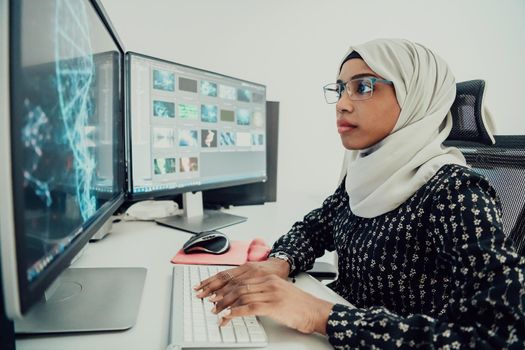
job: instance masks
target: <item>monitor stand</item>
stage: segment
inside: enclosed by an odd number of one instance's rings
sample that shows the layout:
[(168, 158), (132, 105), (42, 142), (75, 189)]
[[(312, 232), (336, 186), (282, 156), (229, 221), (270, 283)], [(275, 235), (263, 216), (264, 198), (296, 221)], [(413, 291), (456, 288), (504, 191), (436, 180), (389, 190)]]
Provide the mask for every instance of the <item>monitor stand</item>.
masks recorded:
[(206, 231), (210, 231), (246, 221), (246, 217), (234, 215), (214, 210), (203, 210), (202, 192), (190, 193), (192, 192), (187, 192), (183, 194), (183, 203), (184, 213), (181, 215), (177, 215), (155, 220), (158, 224), (194, 233), (198, 233)]
[(32, 334), (55, 333), (112, 331), (129, 329), (135, 324), (139, 308), (147, 270), (143, 268), (69, 268), (64, 271), (46, 292), (45, 300), (35, 304), (23, 318), (15, 320), (15, 333), (20, 334)]

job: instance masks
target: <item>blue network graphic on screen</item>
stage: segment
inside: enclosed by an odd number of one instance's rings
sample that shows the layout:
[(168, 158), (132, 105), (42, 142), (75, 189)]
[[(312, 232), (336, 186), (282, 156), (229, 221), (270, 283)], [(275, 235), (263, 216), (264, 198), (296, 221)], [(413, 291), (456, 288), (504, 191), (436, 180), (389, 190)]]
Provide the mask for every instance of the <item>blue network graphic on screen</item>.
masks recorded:
[(27, 98), (24, 102), (24, 106), (26, 110), (26, 123), (22, 129), (22, 141), (24, 146), (28, 151), (28, 155), (23, 174), (25, 180), (33, 185), (35, 189), (35, 193), (48, 208), (52, 205), (52, 200), (49, 185), (49, 181), (39, 179), (34, 173), (39, 168), (41, 157), (45, 143), (51, 136), (51, 128), (49, 124), (49, 120), (45, 113), (40, 106), (32, 107), (29, 100)]
[(14, 199), (17, 206), (18, 223), (27, 240), (27, 280), (32, 281), (81, 234), (92, 228), (91, 223), (105, 213), (123, 192), (119, 158), (122, 141), (119, 129), (122, 118), (121, 69), (122, 55), (118, 46), (106, 30), (91, 2), (87, 0), (39, 0), (13, 8), (13, 22), (22, 23), (21, 30), (12, 32), (11, 76), (14, 83), (11, 87), (11, 110), (13, 179)]
[[(96, 212), (97, 207), (96, 198), (91, 192), (91, 187), (95, 173), (96, 160), (92, 150), (88, 147), (90, 143), (86, 130), (89, 118), (94, 112), (90, 90), (92, 82), (95, 78), (89, 24), (84, 4), (80, 1), (58, 0), (56, 10), (55, 38), (56, 42), (55, 51), (56, 73), (60, 112), (60, 116), (65, 128), (65, 138), (73, 153), (76, 179), (76, 192), (82, 218), (86, 220)], [(62, 18), (72, 18), (76, 21), (61, 21)]]
[[(60, 183), (66, 183), (67, 172), (53, 173), (54, 169), (49, 166), (50, 162), (62, 157), (67, 157), (63, 147), (67, 146), (73, 157), (72, 167), (75, 175), (74, 185), (80, 213), (84, 221), (93, 215), (97, 209), (96, 199), (90, 191), (95, 173), (96, 162), (90, 137), (88, 125), (89, 117), (95, 112), (90, 88), (95, 78), (89, 26), (85, 7), (81, 1), (67, 1), (57, 0), (56, 6), (54, 30), (55, 50), (55, 62), (54, 71), (44, 66), (37, 73), (28, 74), (37, 93), (24, 99), (25, 122), (21, 131), (23, 144), (27, 151), (23, 174), (24, 178), (47, 208), (51, 208), (54, 203), (51, 188)], [(76, 18), (67, 22), (66, 18)]]

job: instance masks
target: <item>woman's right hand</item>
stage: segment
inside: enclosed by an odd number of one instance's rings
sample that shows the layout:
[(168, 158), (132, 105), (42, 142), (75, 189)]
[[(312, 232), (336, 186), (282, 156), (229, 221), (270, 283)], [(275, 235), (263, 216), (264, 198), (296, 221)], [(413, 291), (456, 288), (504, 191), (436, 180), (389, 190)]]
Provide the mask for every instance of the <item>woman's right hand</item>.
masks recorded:
[(256, 277), (262, 277), (272, 275), (276, 275), (284, 279), (288, 277), (290, 268), (289, 263), (281, 259), (274, 258), (270, 258), (265, 261), (259, 262), (249, 262), (238, 267), (223, 271), (202, 281), (196, 286), (193, 287), (198, 292), (196, 296), (199, 298), (204, 298), (213, 294), (227, 285), (244, 283), (242, 282), (245, 280)]

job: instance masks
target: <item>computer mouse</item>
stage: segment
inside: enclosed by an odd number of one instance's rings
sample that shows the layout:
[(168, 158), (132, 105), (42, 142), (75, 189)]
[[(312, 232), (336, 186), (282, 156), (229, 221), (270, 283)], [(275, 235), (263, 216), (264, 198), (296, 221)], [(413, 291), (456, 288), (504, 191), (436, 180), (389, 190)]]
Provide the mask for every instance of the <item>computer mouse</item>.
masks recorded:
[(226, 235), (218, 231), (206, 231), (198, 234), (190, 238), (183, 246), (183, 250), (185, 254), (198, 253), (223, 254), (229, 250), (230, 246), (229, 240)]

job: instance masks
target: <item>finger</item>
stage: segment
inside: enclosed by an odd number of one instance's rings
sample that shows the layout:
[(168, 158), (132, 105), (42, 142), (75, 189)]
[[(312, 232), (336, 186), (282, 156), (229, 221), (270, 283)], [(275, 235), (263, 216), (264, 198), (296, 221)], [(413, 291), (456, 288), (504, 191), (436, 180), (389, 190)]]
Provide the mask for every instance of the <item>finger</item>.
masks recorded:
[[(223, 271), (222, 271), (201, 281), (196, 285), (192, 288), (195, 290), (198, 290), (218, 279), (222, 280), (226, 278), (223, 276), (232, 276), (233, 278), (234, 270), (236, 269), (229, 269), (231, 270), (224, 270), (229, 272), (227, 274)], [(225, 279), (229, 278), (230, 277), (228, 277)]]
[(265, 316), (269, 314), (271, 306), (271, 304), (267, 302), (255, 302), (250, 304), (234, 307), (232, 307), (223, 313), (221, 318), (218, 320), (219, 326), (223, 326), (227, 324), (231, 319), (236, 317), (253, 316)]
[[(266, 276), (253, 278), (249, 278), (249, 271), (245, 269), (235, 269), (233, 270), (241, 272), (234, 275), (231, 272), (230, 274), (233, 278), (226, 282), (220, 284), (215, 281), (213, 281), (204, 286), (201, 291), (197, 292), (197, 297), (202, 298), (209, 296), (210, 297), (214, 297), (209, 301), (217, 301), (221, 299), (225, 295), (230, 292), (234, 289), (241, 284), (245, 284), (245, 281), (249, 281), (250, 284), (255, 284), (260, 283), (272, 278), (271, 276)], [(228, 272), (228, 270), (223, 272)]]
[(245, 273), (234, 278), (231, 282), (227, 284), (215, 293), (218, 296), (223, 296), (227, 294), (240, 287), (247, 285), (254, 286), (252, 285), (267, 284), (273, 277), (268, 276), (249, 278), (247, 273)]
[(219, 301), (220, 300), (226, 295), (237, 289), (242, 287), (246, 283), (243, 279), (243, 277), (247, 274), (243, 274), (227, 283), (222, 287), (216, 290), (210, 295), (209, 300), (213, 302)]
[(244, 298), (252, 293), (256, 293), (261, 294), (261, 290), (249, 286), (251, 285), (239, 285), (228, 293), (223, 296), (218, 296), (209, 300), (215, 302), (215, 306), (211, 311), (217, 314), (226, 309), (236, 302), (240, 298)]
[(218, 289), (222, 288), (223, 286), (232, 281), (235, 280), (235, 276), (238, 276), (242, 274), (234, 271), (235, 269), (228, 270), (222, 271), (211, 277), (203, 281), (197, 286), (194, 287), (194, 289), (197, 288), (197, 297), (203, 298), (211, 294)]
[(261, 284), (265, 282), (265, 278), (260, 278), (242, 279), (247, 274), (244, 274), (233, 280), (221, 288), (217, 290), (213, 294), (213, 299), (210, 295), (210, 301), (217, 301), (223, 298), (224, 296), (236, 291), (238, 292), (242, 290), (242, 288), (250, 288), (253, 286)]
[(204, 287), (213, 281), (217, 278), (224, 278), (224, 275), (228, 273), (235, 278), (242, 274), (246, 273), (246, 272), (250, 271), (251, 275), (254, 276), (258, 275), (258, 270), (256, 269), (254, 270), (252, 263), (249, 262), (234, 268), (223, 271), (208, 278), (203, 280), (199, 283), (197, 285), (193, 286), (194, 290), (198, 290)]
[(256, 295), (260, 298), (256, 301), (264, 300), (262, 299), (267, 297), (262, 295), (267, 295), (271, 290), (266, 283), (263, 282), (263, 279), (252, 279), (237, 285), (227, 293), (218, 295), (214, 298), (210, 298), (210, 301), (215, 301), (216, 304), (212, 312), (218, 313), (227, 308), (233, 305), (238, 304), (244, 304), (247, 302), (245, 300), (253, 300), (248, 298), (248, 296)]

